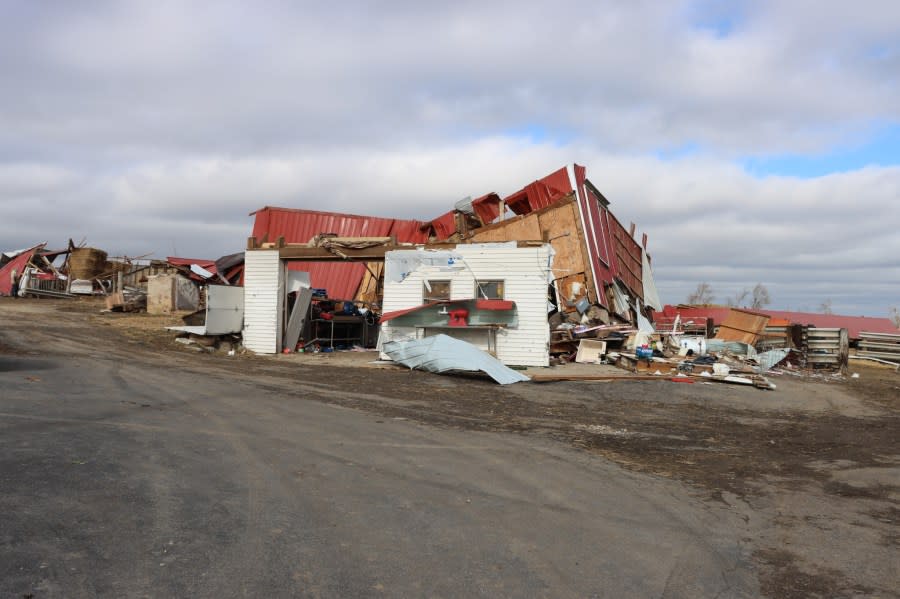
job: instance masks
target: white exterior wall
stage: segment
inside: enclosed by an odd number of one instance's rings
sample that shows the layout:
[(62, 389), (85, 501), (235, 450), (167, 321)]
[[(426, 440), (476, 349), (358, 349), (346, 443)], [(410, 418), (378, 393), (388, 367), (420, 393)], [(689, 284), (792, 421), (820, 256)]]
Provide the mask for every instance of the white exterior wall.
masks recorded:
[[(460, 244), (452, 252), (463, 257), (465, 267), (450, 269), (422, 264), (401, 282), (385, 281), (383, 311), (387, 312), (414, 307), (423, 304), (423, 280), (451, 280), (451, 299), (471, 299), (475, 297), (475, 280), (504, 280), (504, 299), (515, 301), (518, 323), (517, 328), (499, 328), (496, 335), (496, 354), (498, 359), (507, 365), (549, 366), (549, 335), (547, 291), (550, 274), (550, 245), (520, 248), (512, 244)], [(382, 324), (380, 341), (414, 339), (417, 333), (415, 327), (398, 327), (389, 322)], [(440, 332), (468, 341), (485, 350), (487, 346), (476, 339), (486, 339), (486, 333), (473, 329), (442, 329)], [(386, 259), (395, 254), (404, 254), (404, 249), (388, 253)]]
[(242, 333), (244, 347), (257, 353), (268, 354), (278, 353), (281, 345), (281, 319), (283, 310), (284, 286), (284, 267), (280, 259), (278, 250), (250, 250), (245, 252), (244, 295), (244, 327)]

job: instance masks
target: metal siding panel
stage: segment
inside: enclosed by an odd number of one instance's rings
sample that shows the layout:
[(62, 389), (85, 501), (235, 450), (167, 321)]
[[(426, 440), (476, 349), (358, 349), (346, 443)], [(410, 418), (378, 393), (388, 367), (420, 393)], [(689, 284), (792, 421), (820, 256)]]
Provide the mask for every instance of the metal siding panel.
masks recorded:
[(243, 340), (246, 348), (258, 353), (277, 353), (280, 339), (279, 323), (281, 304), (281, 272), (282, 266), (277, 251), (256, 250), (246, 252), (245, 267), (245, 306)]
[(589, 260), (589, 265), (594, 283), (595, 302), (605, 307), (609, 307), (603, 285), (612, 283), (612, 275), (611, 264), (603, 262), (600, 257), (604, 255), (609, 258), (609, 252), (600, 252), (601, 243), (608, 247), (604, 234), (603, 219), (606, 213), (605, 209), (601, 212), (599, 204), (588, 196), (585, 187), (585, 170), (584, 166), (574, 165), (574, 171), (576, 182), (578, 203), (582, 229), (587, 247)]
[(616, 276), (621, 279), (635, 296), (643, 300), (642, 263), (642, 248), (612, 214), (608, 213), (611, 236), (613, 240), (613, 247), (617, 263)]
[(216, 335), (240, 332), (243, 324), (244, 308), (244, 288), (219, 285), (212, 285), (207, 287), (206, 326), (207, 334)]

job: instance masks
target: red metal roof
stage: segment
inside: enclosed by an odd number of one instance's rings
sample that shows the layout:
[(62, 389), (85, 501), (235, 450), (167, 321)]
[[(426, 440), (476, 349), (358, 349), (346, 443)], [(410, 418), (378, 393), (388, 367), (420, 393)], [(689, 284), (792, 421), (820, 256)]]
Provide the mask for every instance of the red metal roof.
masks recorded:
[(847, 328), (850, 339), (859, 339), (859, 332), (866, 332), (896, 334), (900, 334), (900, 331), (889, 318), (838, 315), (769, 310), (762, 311), (772, 317), (786, 319), (798, 324), (811, 324), (819, 328)]
[(483, 224), (490, 224), (500, 215), (500, 205), (502, 201), (498, 194), (493, 192), (472, 200), (472, 209), (481, 220)]
[(633, 238), (630, 232), (624, 228), (609, 210), (606, 201), (595, 194), (593, 185), (587, 180), (585, 167), (576, 164), (573, 169), (576, 182), (578, 202), (595, 281), (599, 304), (606, 305), (606, 299), (601, 283), (609, 285), (616, 279), (620, 279), (635, 297), (643, 300), (642, 261), (642, 248)]
[(504, 199), (505, 204), (516, 214), (520, 215), (528, 213), (550, 205), (573, 191), (566, 166), (543, 178), (533, 182)]
[(430, 223), (435, 232), (436, 237), (439, 239), (446, 239), (456, 233), (456, 210), (452, 210), (434, 219)]
[(22, 275), (24, 269), (31, 259), (35, 252), (43, 248), (45, 244), (41, 244), (20, 253), (0, 268), (0, 295), (10, 295), (12, 290), (11, 272), (16, 269), (18, 277)]
[(217, 272), (216, 264), (214, 260), (202, 259), (196, 259), (176, 257), (167, 257), (167, 262), (175, 266), (184, 266), (189, 268), (192, 264), (196, 264), (202, 268), (216, 274)]
[[(332, 233), (346, 237), (381, 237), (394, 236), (399, 243), (425, 243), (428, 239), (428, 227), (423, 231), (422, 226), (428, 224), (413, 220), (406, 220), (309, 210), (271, 207), (267, 206), (252, 213), (255, 217), (252, 235), (260, 242), (265, 235), (271, 243), (283, 235), (287, 243), (307, 243), (319, 233)], [(340, 262), (315, 263), (289, 262), (289, 269), (309, 272), (312, 287), (325, 289), (330, 297), (337, 299), (353, 299), (366, 271), (365, 264)]]
[[(858, 339), (861, 332), (900, 334), (900, 330), (887, 318), (810, 313), (762, 309), (758, 309), (754, 312), (774, 318), (783, 319), (794, 324), (812, 325), (818, 328), (847, 328), (850, 339)], [(731, 308), (718, 306), (705, 307), (701, 306), (679, 306), (665, 305), (662, 314), (669, 317), (673, 317), (677, 314), (681, 315), (682, 320), (697, 317), (712, 318), (717, 325), (723, 322)]]

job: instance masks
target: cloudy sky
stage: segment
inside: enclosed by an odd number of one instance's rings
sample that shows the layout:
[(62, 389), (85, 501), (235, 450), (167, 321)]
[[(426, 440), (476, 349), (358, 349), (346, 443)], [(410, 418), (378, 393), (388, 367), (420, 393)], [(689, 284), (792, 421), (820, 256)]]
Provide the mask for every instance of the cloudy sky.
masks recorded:
[(276, 205), (424, 219), (437, 216), (465, 195), (506, 194), (570, 162), (582, 163), (621, 221), (647, 233), (663, 301), (682, 302), (699, 281), (708, 281), (720, 301), (760, 281), (770, 289), (774, 308), (815, 310), (829, 299), (835, 312), (881, 316), (900, 303), (900, 1), (720, 1), (392, 2), (64, 1), (0, 0), (0, 250), (46, 241), (59, 247), (71, 238), (119, 255), (215, 257), (242, 249), (252, 225), (251, 210)]

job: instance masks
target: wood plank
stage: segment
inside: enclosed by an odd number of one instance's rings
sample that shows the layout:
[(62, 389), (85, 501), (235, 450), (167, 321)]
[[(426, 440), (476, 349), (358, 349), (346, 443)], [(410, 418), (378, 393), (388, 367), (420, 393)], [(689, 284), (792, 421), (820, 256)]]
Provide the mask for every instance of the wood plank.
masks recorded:
[(341, 261), (345, 260), (362, 262), (383, 261), (385, 252), (400, 249), (412, 249), (408, 246), (380, 246), (364, 249), (355, 249), (341, 248), (337, 254), (320, 247), (285, 247), (278, 250), (280, 259), (317, 262), (322, 261)]
[(544, 383), (545, 382), (563, 382), (568, 381), (572, 382), (587, 381), (607, 382), (620, 381), (670, 381), (674, 378), (684, 379), (688, 377), (682, 376), (660, 375), (572, 375), (532, 375), (530, 378), (532, 382)]
[(380, 304), (383, 297), (383, 280), (384, 262), (371, 262), (367, 264), (367, 270), (354, 298), (355, 301), (371, 304), (377, 303)]

